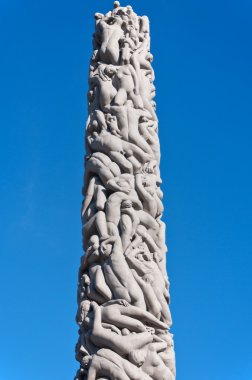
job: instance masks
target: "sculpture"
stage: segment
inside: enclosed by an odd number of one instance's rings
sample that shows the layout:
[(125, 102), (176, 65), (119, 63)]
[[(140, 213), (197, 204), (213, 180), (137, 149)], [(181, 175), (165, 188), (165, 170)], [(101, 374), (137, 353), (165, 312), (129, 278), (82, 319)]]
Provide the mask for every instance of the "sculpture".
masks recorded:
[(170, 298), (168, 277), (166, 271), (166, 262), (165, 225), (161, 220), (163, 211), (161, 183), (159, 168), (160, 158), (160, 146), (158, 136), (158, 122), (155, 110), (155, 101), (154, 73), (151, 64), (153, 57), (150, 51), (149, 21), (146, 16), (138, 17), (130, 6), (122, 7), (115, 1), (113, 10), (104, 15), (100, 13), (95, 13), (95, 32), (93, 36), (93, 45), (94, 51), (90, 62), (88, 104), (89, 115), (86, 126), (86, 150), (83, 192), (84, 198), (81, 211), (84, 254), (81, 259), (78, 281), (78, 309), (76, 320), (79, 326), (79, 339), (76, 345), (76, 359), (81, 363), (74, 380), (175, 380), (175, 359), (173, 343), (173, 336), (169, 331), (172, 322), (169, 308)]

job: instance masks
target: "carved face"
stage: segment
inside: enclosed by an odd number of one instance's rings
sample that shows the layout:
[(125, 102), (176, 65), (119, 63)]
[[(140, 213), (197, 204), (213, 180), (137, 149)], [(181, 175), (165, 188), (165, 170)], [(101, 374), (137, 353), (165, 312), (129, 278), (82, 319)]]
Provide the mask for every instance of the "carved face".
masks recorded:
[(106, 67), (104, 71), (106, 75), (107, 74), (110, 78), (111, 77), (116, 73), (116, 69), (113, 65), (110, 65), (106, 66)]
[(109, 257), (112, 251), (112, 244), (102, 244), (101, 247), (101, 251), (103, 256), (105, 257)]
[(92, 245), (93, 249), (98, 249), (99, 247), (99, 237), (97, 235), (93, 235), (91, 236), (89, 242), (91, 247)]
[(130, 200), (124, 200), (121, 205), (122, 210), (123, 209), (132, 208), (132, 201)]

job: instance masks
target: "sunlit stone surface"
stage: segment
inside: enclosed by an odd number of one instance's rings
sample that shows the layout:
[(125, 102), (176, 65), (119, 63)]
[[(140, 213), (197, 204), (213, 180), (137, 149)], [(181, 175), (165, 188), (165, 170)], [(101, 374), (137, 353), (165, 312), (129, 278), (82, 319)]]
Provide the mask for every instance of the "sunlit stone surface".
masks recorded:
[(166, 271), (166, 263), (165, 226), (161, 219), (163, 210), (160, 171), (159, 173), (160, 151), (158, 135), (158, 122), (156, 114), (154, 76), (152, 65), (153, 56), (150, 52), (150, 40), (149, 21), (147, 17), (136, 15), (130, 6), (122, 7), (115, 1), (113, 10), (104, 15), (99, 13), (95, 14), (95, 31), (93, 37), (93, 53), (90, 63), (88, 101), (88, 118), (86, 126), (86, 150), (82, 213), (84, 254), (81, 260), (78, 283), (78, 310), (76, 319), (79, 326), (79, 338), (76, 348), (76, 358), (81, 364), (74, 380), (110, 379), (115, 380), (175, 380), (175, 361), (172, 335), (169, 331), (172, 322), (169, 307), (169, 283)]

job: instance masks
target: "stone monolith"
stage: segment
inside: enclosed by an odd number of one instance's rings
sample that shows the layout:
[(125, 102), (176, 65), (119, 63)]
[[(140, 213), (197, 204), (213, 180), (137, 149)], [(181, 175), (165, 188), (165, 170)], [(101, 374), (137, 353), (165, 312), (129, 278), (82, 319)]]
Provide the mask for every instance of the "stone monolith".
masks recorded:
[(81, 363), (74, 380), (175, 380), (175, 361), (173, 345), (173, 337), (169, 330), (172, 323), (169, 306), (169, 282), (166, 270), (166, 262), (165, 225), (162, 221), (163, 210), (160, 171), (160, 147), (158, 135), (158, 120), (156, 114), (154, 75), (152, 64), (153, 57), (150, 51), (150, 31), (148, 17), (136, 15), (131, 6), (122, 7), (118, 2), (114, 2), (114, 9), (106, 14), (95, 13), (95, 31), (93, 35), (93, 54), (90, 61), (88, 103), (88, 115), (85, 140), (86, 148), (83, 191), (84, 198), (81, 211), (84, 254), (81, 259), (78, 281), (78, 309), (76, 319), (79, 326), (79, 339), (76, 346), (76, 358)]

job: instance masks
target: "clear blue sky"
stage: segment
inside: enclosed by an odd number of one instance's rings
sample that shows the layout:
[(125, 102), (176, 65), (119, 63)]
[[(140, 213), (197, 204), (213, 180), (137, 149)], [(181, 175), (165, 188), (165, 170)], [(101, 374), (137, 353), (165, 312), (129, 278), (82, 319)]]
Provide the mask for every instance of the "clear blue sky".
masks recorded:
[[(158, 111), (162, 154), (162, 171), (165, 208), (164, 218), (168, 226), (167, 240), (169, 247), (168, 265), (171, 283), (172, 307), (177, 358), (178, 380), (248, 380), (252, 378), (252, 301), (252, 197), (251, 154), (252, 124), (251, 104), (252, 98), (252, 4), (250, 0), (154, 0), (132, 0), (131, 4), (139, 14), (146, 14), (150, 17), (156, 79)], [(83, 141), (86, 110), (87, 74), (93, 28), (93, 15), (95, 11), (105, 12), (112, 7), (112, 1), (102, 0), (62, 1), (0, 0), (1, 98), (0, 202), (1, 260), (0, 286), (1, 292), (0, 337), (0, 380), (68, 380), (73, 378), (77, 365), (74, 359), (74, 346), (77, 339), (77, 328), (75, 324), (77, 272), (81, 253), (81, 236), (80, 213), (83, 166)]]

